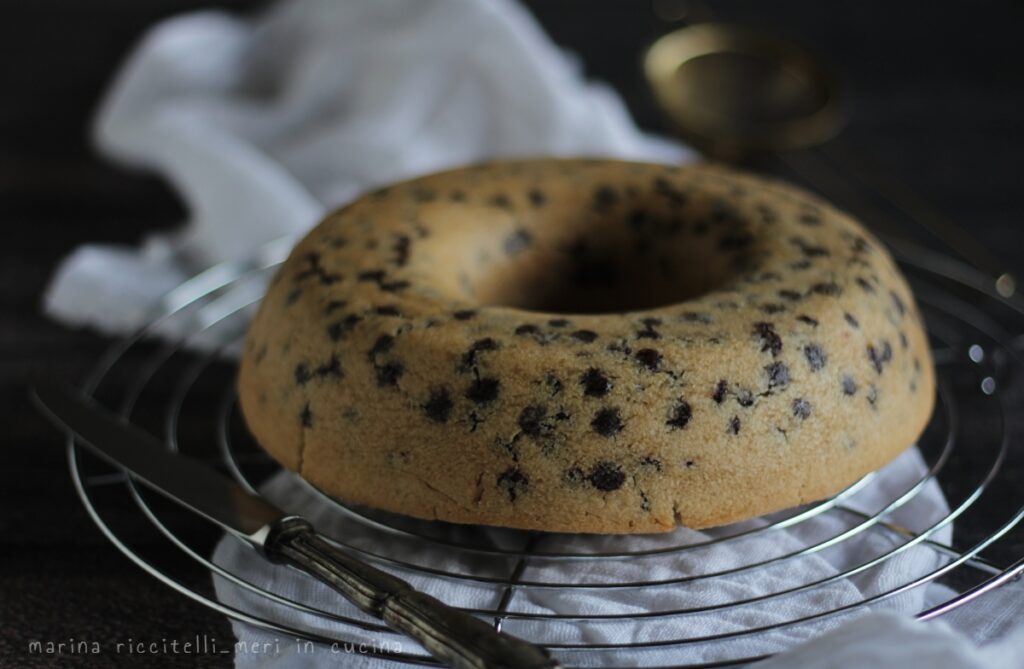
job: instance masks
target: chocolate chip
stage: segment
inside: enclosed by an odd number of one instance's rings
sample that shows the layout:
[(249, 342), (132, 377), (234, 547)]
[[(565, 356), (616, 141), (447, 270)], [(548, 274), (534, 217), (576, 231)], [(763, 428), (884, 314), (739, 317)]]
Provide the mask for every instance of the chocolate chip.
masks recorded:
[(610, 461), (603, 461), (596, 464), (591, 470), (588, 476), (588, 479), (592, 486), (604, 492), (610, 492), (621, 488), (625, 480), (625, 475), (622, 471), (620, 466)]
[(653, 371), (658, 369), (662, 360), (661, 354), (658, 351), (648, 348), (638, 350), (635, 354), (635, 358), (639, 364)]
[(580, 381), (584, 389), (584, 395), (594, 397), (603, 397), (611, 390), (612, 384), (603, 372), (596, 368), (590, 368), (581, 376)]
[(362, 317), (356, 314), (349, 314), (344, 318), (329, 325), (327, 329), (327, 333), (331, 340), (336, 342), (345, 338), (362, 319)]
[(812, 227), (821, 226), (822, 221), (819, 215), (820, 214), (808, 212), (801, 214), (798, 220), (802, 225)]
[(410, 238), (406, 235), (397, 235), (391, 249), (395, 253), (394, 262), (396, 266), (401, 267), (407, 264), (410, 252)]
[(409, 281), (403, 280), (396, 280), (398, 281), (384, 282), (380, 283), (379, 286), (383, 291), (390, 292), (398, 292), (407, 288), (411, 285)]
[(392, 348), (394, 343), (394, 337), (386, 334), (378, 337), (374, 344), (368, 352), (367, 356), (372, 361), (379, 355), (389, 352)]
[(851, 396), (857, 392), (857, 384), (851, 375), (844, 375), (841, 380), (841, 388), (844, 395)]
[(783, 289), (778, 291), (779, 297), (790, 301), (796, 301), (802, 299), (802, 294), (797, 291), (787, 289)]
[(469, 320), (475, 317), (478, 311), (471, 309), (466, 309), (464, 310), (460, 310), (453, 313), (453, 316), (456, 320), (463, 321)]
[(875, 293), (875, 288), (863, 277), (859, 276), (855, 278), (855, 281), (861, 289), (868, 293), (873, 294)]
[(658, 471), (662, 471), (662, 462), (658, 459), (652, 456), (648, 455), (643, 457), (640, 461), (641, 466), (652, 467)]
[(641, 338), (659, 339), (661, 335), (654, 328), (661, 325), (662, 321), (657, 318), (649, 317), (641, 320), (644, 329), (637, 331), (636, 337)]
[(758, 338), (761, 345), (761, 352), (770, 352), (773, 357), (777, 357), (782, 350), (783, 346), (782, 339), (775, 330), (773, 323), (763, 322), (758, 322), (754, 324), (754, 335)]
[(713, 208), (711, 214), (711, 219), (715, 224), (737, 223), (740, 221), (740, 217), (734, 208), (727, 202), (723, 200), (718, 200), (713, 203)]
[(528, 193), (528, 198), (531, 204), (535, 207), (541, 207), (546, 203), (547, 197), (544, 192), (538, 189), (531, 189)]
[(819, 371), (825, 366), (827, 359), (825, 352), (819, 344), (813, 343), (804, 346), (804, 354), (812, 371)]
[(521, 411), (517, 421), (518, 426), (523, 433), (531, 437), (538, 437), (545, 431), (546, 427), (543, 422), (546, 416), (546, 408), (535, 405), (531, 405), (526, 407)]
[(383, 305), (375, 308), (375, 314), (383, 316), (389, 316), (400, 317), (401, 313), (399, 309), (392, 305)]
[(807, 400), (800, 398), (793, 400), (792, 408), (794, 415), (802, 420), (808, 418), (811, 414), (811, 405)]
[(520, 471), (518, 467), (513, 466), (501, 473), (496, 480), (496, 485), (507, 492), (510, 501), (515, 502), (518, 496), (522, 495), (527, 491), (529, 483), (528, 478)]
[(716, 403), (720, 404), (723, 402), (728, 389), (727, 381), (723, 379), (719, 381), (711, 397)]
[(574, 466), (567, 469), (563, 472), (563, 479), (566, 483), (575, 484), (582, 482), (585, 477), (584, 473), (581, 468), (577, 466)]
[(801, 253), (806, 259), (790, 265), (794, 269), (807, 269), (812, 264), (807, 259), (820, 257), (827, 257), (831, 255), (828, 249), (824, 247), (811, 244), (801, 237), (794, 237), (789, 240), (794, 246), (799, 248)]
[(692, 418), (692, 410), (690, 404), (684, 400), (680, 400), (672, 409), (670, 417), (665, 424), (674, 429), (682, 429), (686, 427)]
[(749, 390), (743, 389), (736, 393), (736, 401), (741, 407), (748, 408), (754, 404), (754, 394)]
[(853, 239), (851, 247), (852, 251), (856, 254), (860, 254), (870, 250), (870, 245), (864, 237), (858, 235)]
[(768, 388), (784, 387), (787, 386), (790, 380), (788, 367), (783, 362), (774, 362), (764, 367), (768, 377)]
[(803, 254), (809, 258), (818, 257), (827, 257), (831, 255), (829, 250), (826, 247), (809, 245), (802, 247)]
[(486, 404), (491, 402), (498, 398), (500, 382), (495, 378), (485, 377), (483, 378), (475, 379), (470, 385), (465, 394), (466, 398), (478, 404)]
[(320, 263), (320, 254), (315, 252), (309, 252), (303, 256), (303, 260), (306, 266), (307, 267), (295, 275), (294, 280), (299, 281), (309, 277), (314, 276), (321, 270)]
[(505, 239), (503, 247), (506, 254), (510, 256), (516, 255), (527, 249), (532, 244), (532, 236), (529, 231), (519, 228)]
[(597, 339), (598, 335), (594, 331), (584, 329), (575, 331), (570, 335), (577, 340), (586, 343), (591, 343)]
[(306, 384), (312, 377), (312, 374), (307, 364), (303, 363), (299, 363), (295, 368), (294, 373), (294, 377), (297, 384), (301, 386)]
[(667, 179), (663, 177), (655, 177), (652, 182), (654, 192), (660, 196), (665, 198), (673, 205), (677, 207), (684, 205), (687, 199), (685, 193), (677, 188)]
[(867, 354), (870, 362), (877, 373), (880, 374), (884, 371), (884, 365), (891, 360), (892, 354), (892, 349), (888, 342), (883, 342), (881, 347), (877, 348), (873, 345), (867, 345)]
[(382, 365), (375, 365), (376, 381), (379, 387), (386, 387), (395, 386), (404, 372), (404, 366), (396, 362), (390, 362)]
[(728, 430), (730, 434), (736, 435), (739, 433), (741, 426), (741, 422), (738, 416), (733, 416), (730, 420)]
[(811, 292), (821, 295), (828, 296), (836, 296), (841, 295), (842, 291), (841, 287), (837, 284), (833, 282), (822, 282), (814, 284), (811, 288)]
[(449, 391), (445, 388), (441, 387), (431, 389), (429, 399), (423, 406), (423, 408), (429, 418), (436, 422), (443, 423), (447, 422), (450, 416), (453, 406)]
[(851, 327), (855, 329), (859, 329), (860, 325), (858, 320), (852, 315), (848, 313), (844, 313), (844, 318)]
[(336, 354), (332, 354), (331, 358), (326, 362), (319, 365), (314, 371), (314, 375), (318, 377), (330, 377), (341, 378), (343, 374), (340, 364), (340, 361)]
[(683, 321), (693, 323), (708, 324), (712, 324), (712, 318), (706, 314), (690, 311), (681, 313), (681, 317)]
[(347, 301), (343, 300), (332, 300), (327, 303), (324, 309), (324, 314), (329, 315), (338, 310), (343, 308), (347, 306)]
[(507, 195), (499, 193), (491, 197), (489, 201), (492, 206), (502, 209), (510, 209), (512, 205), (511, 201)]
[(620, 432), (623, 428), (623, 424), (619, 410), (612, 407), (607, 407), (599, 410), (594, 416), (591, 425), (595, 432), (604, 437), (609, 437)]
[(524, 324), (516, 327), (514, 331), (515, 335), (524, 335), (535, 334), (539, 333), (539, 329), (536, 325), (530, 324)]
[(569, 325), (569, 321), (565, 319), (560, 318), (556, 319), (552, 319), (548, 321), (548, 325), (552, 327), (559, 328), (565, 327)]
[(902, 316), (905, 314), (906, 310), (905, 304), (899, 296), (895, 292), (890, 290), (889, 294), (895, 308), (899, 315)]
[(805, 315), (797, 315), (797, 320), (813, 327), (817, 327), (819, 325), (819, 321), (809, 316)]
[(493, 338), (487, 337), (475, 341), (471, 346), (471, 350), (478, 352), (481, 351), (492, 351), (498, 349), (498, 344)]
[(782, 313), (782, 312), (786, 311), (786, 307), (784, 305), (777, 303), (768, 303), (762, 304), (759, 308), (763, 313), (771, 315), (772, 314)]
[(461, 362), (461, 369), (465, 371), (470, 369), (476, 364), (477, 358), (477, 353), (485, 351), (493, 351), (499, 348), (498, 343), (492, 338), (488, 337), (473, 342), (468, 350), (463, 354)]
[(357, 274), (357, 279), (362, 282), (378, 282), (382, 281), (386, 274), (384, 270), (366, 270), (368, 271), (363, 271)]

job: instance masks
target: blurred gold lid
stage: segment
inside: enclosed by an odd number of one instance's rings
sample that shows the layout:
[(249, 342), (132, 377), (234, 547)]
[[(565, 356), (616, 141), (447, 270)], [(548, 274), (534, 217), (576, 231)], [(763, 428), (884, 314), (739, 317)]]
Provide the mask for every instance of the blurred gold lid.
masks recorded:
[(718, 23), (706, 23), (689, 26), (666, 34), (651, 45), (645, 56), (645, 75), (658, 104), (684, 138), (706, 153), (716, 158), (733, 159), (753, 153), (782, 151), (803, 148), (824, 142), (836, 134), (842, 124), (837, 87), (834, 80), (813, 56), (795, 45), (748, 28)]

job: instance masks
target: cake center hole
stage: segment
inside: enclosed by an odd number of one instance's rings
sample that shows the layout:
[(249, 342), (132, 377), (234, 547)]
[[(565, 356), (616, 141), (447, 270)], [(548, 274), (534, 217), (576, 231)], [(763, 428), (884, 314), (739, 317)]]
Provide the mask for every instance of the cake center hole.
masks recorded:
[(700, 221), (650, 221), (643, 231), (628, 222), (612, 221), (603, 225), (591, 225), (570, 235), (544, 231), (558, 226), (536, 226), (543, 231), (523, 231), (505, 241), (501, 260), (487, 264), (474, 272), (468, 272), (472, 299), (484, 305), (513, 307), (532, 311), (559, 314), (596, 314), (644, 310), (686, 301), (714, 290), (749, 266), (753, 241), (744, 228), (725, 233)]

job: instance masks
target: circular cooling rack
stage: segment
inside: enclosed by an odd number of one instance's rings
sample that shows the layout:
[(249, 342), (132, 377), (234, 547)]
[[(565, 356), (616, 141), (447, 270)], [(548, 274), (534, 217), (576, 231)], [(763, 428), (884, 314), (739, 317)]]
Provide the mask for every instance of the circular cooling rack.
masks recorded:
[[(295, 479), (287, 482), (317, 504), (317, 523), (339, 546), (456, 605), (449, 595), (470, 590), (485, 597), (463, 607), (505, 630), (545, 646), (566, 666), (723, 666), (747, 663), (813, 636), (866, 609), (898, 608), (925, 620), (940, 617), (1021, 576), (1024, 560), (1011, 549), (1021, 538), (1024, 503), (1016, 480), (1024, 469), (1024, 440), (1011, 415), (1024, 404), (1019, 387), (1024, 367), (1011, 333), (1024, 332), (1024, 301), (998, 297), (987, 278), (967, 266), (916, 246), (895, 244), (892, 248), (912, 286), (930, 332), (939, 381), (937, 409), (918, 445), (924, 465), (914, 479), (879, 488), (873, 473), (829, 500), (760, 519), (699, 533), (684, 529), (649, 537), (574, 536), (492, 529), (415, 520), (344, 504)], [(290, 249), (291, 240), (281, 240), (248, 261), (219, 265), (187, 281), (164, 298), (147, 327), (109, 348), (83, 386), (83, 391), (165, 440), (167, 447), (208, 461), (254, 492), (269, 479), (287, 477), (249, 438), (239, 415), (234, 387), (236, 357), (248, 322), (268, 280)], [(412, 643), (385, 643), (396, 638), (387, 628), (341, 603), (323, 608), (296, 599), (266, 574), (284, 568), (257, 561), (215, 560), (212, 556), (221, 536), (157, 496), (79, 448), (71, 438), (68, 449), (72, 478), (86, 509), (103, 533), (135, 563), (173, 589), (231, 618), (288, 638), (354, 645), (369, 654), (404, 663), (435, 664)], [(615, 598), (617, 609), (593, 605), (595, 598)], [(915, 504), (931, 509), (915, 527)], [(939, 489), (949, 507), (934, 508)], [(871, 505), (860, 502), (872, 490)]]

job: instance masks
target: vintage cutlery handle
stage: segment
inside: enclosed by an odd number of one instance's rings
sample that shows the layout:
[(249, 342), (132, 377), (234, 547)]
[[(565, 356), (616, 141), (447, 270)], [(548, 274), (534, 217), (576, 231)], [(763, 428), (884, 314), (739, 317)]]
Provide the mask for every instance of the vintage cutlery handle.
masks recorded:
[(272, 529), (264, 545), (264, 550), (271, 559), (289, 564), (327, 583), (363, 611), (380, 619), (394, 629), (416, 640), (438, 659), (460, 669), (552, 669), (560, 666), (545, 649), (497, 631), (484, 621), (447, 605), (432, 596), (417, 591), (407, 582), (384, 572), (338, 549), (316, 533), (308, 521), (293, 517), (282, 521)]

